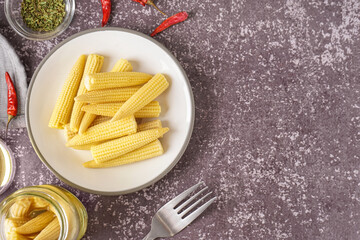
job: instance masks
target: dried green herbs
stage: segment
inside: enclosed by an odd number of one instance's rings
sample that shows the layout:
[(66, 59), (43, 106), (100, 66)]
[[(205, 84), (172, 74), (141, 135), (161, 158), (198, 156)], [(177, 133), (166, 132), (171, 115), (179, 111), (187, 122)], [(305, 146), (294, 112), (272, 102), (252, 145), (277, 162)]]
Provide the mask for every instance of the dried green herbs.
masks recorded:
[(23, 18), (25, 24), (30, 28), (35, 31), (39, 31), (41, 32), (54, 30), (57, 26), (61, 24), (65, 15), (65, 5), (63, 0), (23, 0), (21, 7), (21, 14)]

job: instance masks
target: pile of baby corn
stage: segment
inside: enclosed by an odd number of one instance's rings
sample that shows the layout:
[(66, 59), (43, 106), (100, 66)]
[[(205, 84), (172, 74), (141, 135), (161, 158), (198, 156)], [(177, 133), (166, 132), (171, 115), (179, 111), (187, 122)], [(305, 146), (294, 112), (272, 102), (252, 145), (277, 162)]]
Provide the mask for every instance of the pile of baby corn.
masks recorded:
[(7, 240), (24, 240), (28, 239), (41, 240), (53, 240), (58, 239), (60, 232), (60, 227), (58, 219), (54, 212), (46, 201), (38, 197), (27, 197), (16, 201), (10, 208), (10, 217), (6, 218), (4, 223), (4, 227), (5, 235)]
[(66, 146), (81, 150), (90, 150), (94, 159), (82, 164), (88, 168), (97, 168), (112, 167), (144, 160), (161, 155), (164, 151), (159, 140), (170, 128), (163, 128), (160, 120), (148, 121), (137, 125), (137, 120), (147, 118), (154, 118), (160, 116), (161, 108), (159, 102), (153, 100), (168, 88), (169, 84), (164, 75), (159, 73), (153, 76), (147, 73), (133, 72), (131, 64), (126, 59), (120, 59), (110, 72), (100, 72), (104, 61), (104, 57), (96, 54), (91, 54), (87, 56), (80, 56), (68, 75), (58, 98), (49, 123), (50, 128), (64, 129), (67, 141)]

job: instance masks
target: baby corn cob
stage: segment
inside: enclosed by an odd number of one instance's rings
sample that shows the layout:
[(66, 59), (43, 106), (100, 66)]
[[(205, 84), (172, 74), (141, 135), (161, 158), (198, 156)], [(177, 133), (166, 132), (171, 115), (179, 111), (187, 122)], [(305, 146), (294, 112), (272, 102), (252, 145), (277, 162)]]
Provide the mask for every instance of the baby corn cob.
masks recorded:
[(70, 125), (69, 123), (65, 125), (64, 128), (65, 131), (64, 131), (66, 139), (66, 141), (68, 141), (76, 135), (76, 133), (70, 130)]
[(151, 80), (145, 84), (132, 96), (122, 105), (115, 115), (110, 121), (115, 121), (133, 114), (139, 110), (152, 101), (164, 91), (166, 90), (169, 84), (164, 75), (157, 73)]
[(34, 234), (26, 235), (26, 237), (28, 237), (30, 239), (34, 239), (36, 237), (38, 237), (36, 236), (40, 233), (32, 233)]
[(154, 121), (145, 122), (138, 125), (138, 127), (137, 131), (140, 132), (138, 131), (143, 131), (156, 128), (162, 128), (162, 124), (160, 120), (152, 120)]
[(86, 131), (91, 124), (93, 122), (97, 115), (91, 113), (85, 112), (85, 114), (83, 116), (79, 129), (79, 133), (82, 134)]
[(113, 140), (91, 147), (91, 152), (94, 159), (97, 163), (104, 162), (113, 158), (115, 158), (139, 148), (155, 140), (160, 137), (167, 132), (170, 128), (158, 128), (136, 133), (132, 135), (127, 136)]
[(7, 218), (6, 220), (5, 218), (4, 227), (4, 231), (6, 232), (10, 232), (15, 231), (15, 229), (17, 226), (11, 219)]
[[(82, 119), (79, 130), (79, 133), (82, 134), (86, 131), (96, 117), (96, 115), (94, 114), (89, 113), (85, 113)], [(128, 61), (124, 59), (120, 59), (116, 64), (112, 70), (112, 72), (123, 72), (132, 71), (132, 67), (130, 63)], [(105, 99), (108, 99), (108, 97), (105, 97)]]
[(4, 229), (6, 240), (28, 240), (30, 239), (20, 234), (15, 231), (16, 227), (19, 226), (14, 220), (7, 218), (4, 222)]
[(151, 158), (162, 155), (164, 151), (163, 150), (162, 146), (159, 140), (156, 140), (152, 142), (131, 152), (125, 154), (117, 158), (104, 162), (100, 163), (95, 163), (97, 162), (93, 160), (83, 163), (83, 166), (87, 168), (102, 168), (118, 166), (122, 165), (136, 162)]
[[(96, 73), (99, 72), (103, 64), (104, 58), (104, 57), (94, 54), (90, 54), (87, 59), (84, 71), (84, 75), (81, 81), (77, 94), (78, 95), (85, 94), (86, 90), (84, 83), (84, 77), (88, 74)], [(81, 107), (85, 104), (79, 102), (75, 102), (75, 103), (72, 110), (70, 121), (70, 129), (74, 132), (78, 132), (80, 125), (84, 112), (81, 111)]]
[(72, 68), (63, 86), (60, 94), (57, 100), (48, 125), (49, 127), (63, 129), (64, 125), (68, 123), (70, 119), (72, 108), (73, 108), (74, 100), (73, 100), (77, 93), (80, 82), (81, 81), (85, 65), (86, 57), (85, 55), (81, 55), (78, 59), (75, 64)]
[(31, 238), (29, 238), (20, 234), (16, 232), (13, 231), (11, 232), (6, 233), (6, 239), (9, 240), (31, 240)]
[(25, 217), (28, 213), (31, 206), (32, 202), (29, 198), (23, 198), (18, 200), (11, 206), (10, 210), (10, 214), (11, 212), (12, 217)]
[(93, 144), (89, 144), (85, 145), (81, 145), (71, 146), (71, 148), (78, 150), (90, 150), (92, 145)]
[(38, 209), (47, 208), (49, 205), (49, 203), (45, 200), (39, 197), (32, 197), (32, 202), (31, 209)]
[[(115, 115), (118, 110), (118, 109), (125, 103), (122, 102), (118, 103), (112, 103), (94, 104), (86, 105), (82, 107), (82, 111), (83, 111), (98, 115), (107, 116), (111, 117)], [(148, 118), (157, 117), (160, 115), (161, 109), (159, 102), (155, 101), (153, 101), (138, 111), (134, 113), (135, 118)]]
[(151, 79), (152, 76), (149, 74), (137, 72), (106, 72), (102, 73), (86, 74), (84, 79), (86, 88), (89, 91), (104, 89), (110, 88), (114, 88), (134, 86), (143, 84)]
[(124, 59), (119, 59), (121, 60), (118, 60), (112, 69), (111, 72), (131, 72), (133, 70), (132, 66), (128, 61)]
[(135, 92), (139, 90), (140, 86), (136, 86), (132, 87), (116, 88), (107, 89), (92, 91), (86, 93), (78, 96), (75, 99), (76, 102), (95, 103), (121, 102), (128, 100)]
[(6, 218), (4, 222), (4, 229), (5, 235), (7, 240), (10, 239), (28, 239), (17, 233), (16, 232), (16, 227), (18, 227), (22, 225), (28, 221), (30, 219), (26, 218)]
[(57, 218), (55, 218), (33, 239), (36, 240), (57, 240), (60, 234), (60, 226), (59, 222)]
[(98, 142), (112, 139), (135, 133), (137, 129), (137, 124), (134, 116), (130, 116), (130, 117), (119, 120), (120, 121), (112, 122), (108, 121), (97, 125), (90, 128), (83, 134), (77, 135), (67, 142), (66, 146), (71, 147), (80, 145), (84, 145), (93, 144)]
[(21, 226), (16, 228), (16, 232), (22, 234), (29, 234), (38, 232), (45, 228), (55, 217), (55, 214), (51, 211), (47, 211), (43, 213), (30, 220)]
[(20, 218), (8, 218), (4, 221), (10, 221), (8, 222), (12, 224), (9, 224), (14, 227), (14, 230), (17, 226), (18, 227), (24, 224), (28, 221), (30, 220), (30, 218), (24, 217)]
[(104, 116), (98, 115), (97, 116), (93, 122), (91, 123), (90, 127), (94, 126), (99, 124), (110, 120), (112, 118), (108, 116)]

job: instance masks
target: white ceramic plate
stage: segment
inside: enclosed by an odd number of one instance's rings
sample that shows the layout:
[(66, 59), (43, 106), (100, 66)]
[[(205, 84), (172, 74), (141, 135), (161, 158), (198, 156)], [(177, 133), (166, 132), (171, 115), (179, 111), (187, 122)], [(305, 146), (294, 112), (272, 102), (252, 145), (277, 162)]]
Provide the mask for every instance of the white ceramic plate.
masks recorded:
[[(172, 54), (164, 47), (153, 39), (143, 34), (130, 30), (115, 28), (105, 28), (103, 29), (95, 29), (78, 33), (56, 46), (42, 61), (34, 74), (30, 84), (27, 98), (26, 115), (28, 133), (34, 148), (40, 158), (50, 170), (66, 183), (74, 187), (88, 192), (105, 195), (118, 195), (137, 191), (157, 181), (173, 168), (184, 152), (191, 135), (194, 119), (194, 103), (191, 88), (185, 72)], [(157, 100), (161, 103), (162, 111), (160, 118), (164, 125), (170, 128), (169, 132), (161, 139), (165, 152), (162, 156), (136, 163), (113, 168), (99, 169), (85, 169), (81, 163), (92, 159), (90, 152), (86, 151), (75, 150), (65, 147), (65, 139), (63, 130), (52, 129), (47, 126), (59, 92), (69, 71), (79, 55), (97, 53), (105, 57), (102, 71), (109, 71), (118, 59), (124, 58), (130, 61), (135, 71), (153, 74), (160, 72), (166, 75), (170, 83), (170, 87)]]

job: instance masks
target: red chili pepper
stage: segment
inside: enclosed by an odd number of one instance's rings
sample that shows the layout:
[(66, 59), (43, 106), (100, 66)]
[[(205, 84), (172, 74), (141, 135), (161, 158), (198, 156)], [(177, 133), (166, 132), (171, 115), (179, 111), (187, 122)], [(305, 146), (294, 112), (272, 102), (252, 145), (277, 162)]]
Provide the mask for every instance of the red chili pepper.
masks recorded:
[(10, 76), (8, 72), (6, 72), (5, 75), (7, 85), (8, 89), (8, 107), (7, 111), (8, 115), (15, 117), (17, 114), (17, 105), (18, 107), (17, 97), (14, 85)]
[(182, 12), (180, 12), (168, 18), (161, 23), (150, 35), (152, 37), (158, 33), (170, 27), (171, 26), (184, 21), (188, 18), (188, 13), (184, 11)]
[(102, 27), (104, 27), (107, 23), (110, 15), (111, 9), (111, 0), (101, 0), (103, 15), (102, 23)]
[(168, 16), (156, 6), (152, 0), (132, 0), (139, 3), (144, 6), (147, 4), (147, 5), (151, 5), (152, 6), (161, 13), (166, 16)]
[(6, 82), (8, 90), (8, 103), (7, 108), (8, 120), (6, 128), (6, 137), (7, 135), (7, 131), (9, 123), (17, 114), (18, 108), (18, 104), (17, 97), (14, 85), (8, 72), (6, 72), (5, 75)]

